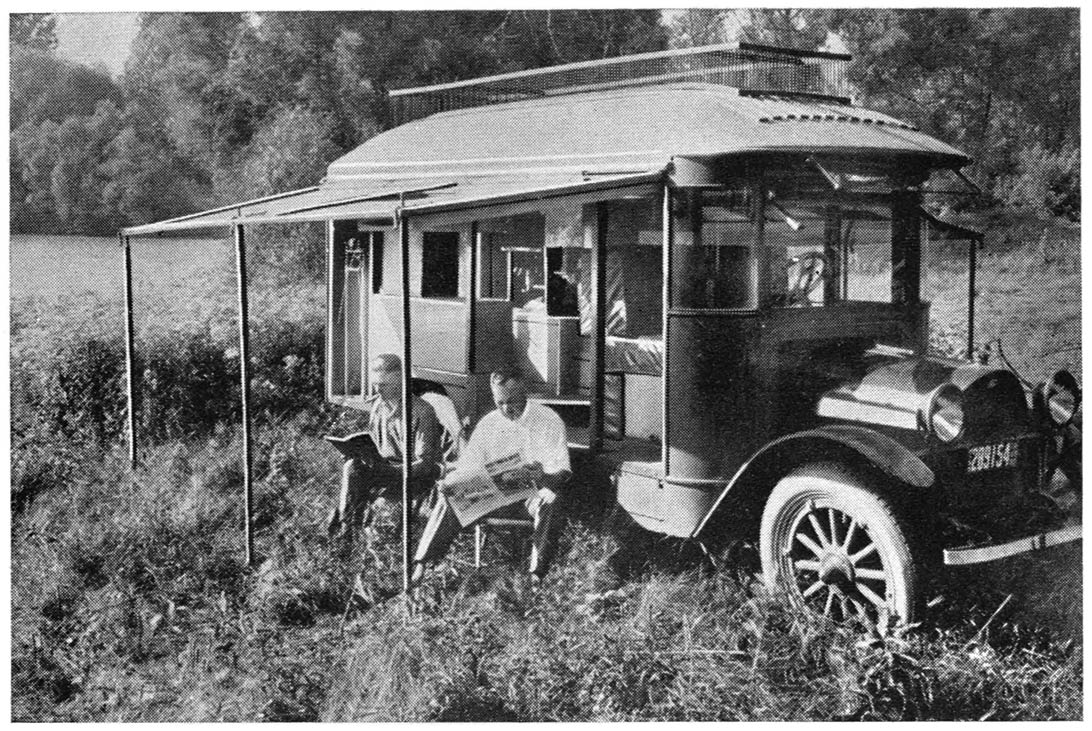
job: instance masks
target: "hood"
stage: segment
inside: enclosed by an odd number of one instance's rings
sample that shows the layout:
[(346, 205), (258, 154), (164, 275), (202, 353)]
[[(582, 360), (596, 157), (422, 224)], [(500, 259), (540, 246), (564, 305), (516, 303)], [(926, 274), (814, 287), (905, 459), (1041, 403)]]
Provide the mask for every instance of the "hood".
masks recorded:
[(961, 361), (929, 356), (908, 358), (880, 356), (861, 379), (843, 384), (822, 394), (817, 409), (819, 417), (912, 430), (921, 428), (929, 396), (940, 386), (950, 384), (962, 391), (965, 422), (964, 438), (971, 439), (1022, 431), (1028, 424), (1028, 406), (1020, 381), (1011, 371)]

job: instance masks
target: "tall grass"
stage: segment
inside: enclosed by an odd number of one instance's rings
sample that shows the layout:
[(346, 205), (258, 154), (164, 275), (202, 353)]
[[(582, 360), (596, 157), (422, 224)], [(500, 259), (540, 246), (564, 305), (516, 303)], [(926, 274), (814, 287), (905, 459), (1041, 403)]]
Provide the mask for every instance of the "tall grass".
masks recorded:
[[(255, 492), (256, 567), (242, 566), (240, 441), (234, 418), (238, 365), (230, 297), (210, 292), (195, 315), (178, 299), (157, 302), (138, 335), (142, 380), (142, 467), (130, 472), (121, 435), (123, 360), (116, 303), (88, 296), (15, 302), (12, 321), (13, 532), (11, 536), (13, 719), (122, 721), (491, 720), (1080, 719), (1083, 674), (1079, 625), (1060, 615), (1079, 613), (1079, 551), (1052, 551), (932, 588), (933, 607), (919, 628), (836, 627), (790, 612), (739, 566), (717, 569), (674, 541), (655, 543), (644, 566), (613, 592), (600, 592), (613, 542), (592, 519), (569, 522), (557, 564), (540, 588), (532, 587), (500, 545), (491, 546), (485, 569), (472, 568), (467, 538), (427, 576), (409, 609), (400, 597), (398, 522), (389, 514), (355, 539), (329, 541), (321, 524), (335, 488), (338, 458), (318, 437), (329, 416), (321, 406), (321, 287), (281, 282), (254, 296)], [(1035, 247), (983, 257), (983, 300), (1018, 332), (1008, 356), (1030, 372), (1047, 364), (1036, 349), (1079, 341), (1079, 263), (1074, 252), (1056, 261)], [(959, 263), (932, 280), (939, 323), (958, 323)], [(1076, 585), (1057, 584), (1062, 568), (1076, 569)], [(1017, 284), (1030, 281), (1055, 287), (1026, 294)], [(1057, 308), (1042, 308), (1042, 291), (1057, 299)], [(933, 332), (938, 345), (948, 342), (944, 324)]]
[(486, 569), (472, 569), (467, 541), (427, 576), (410, 611), (398, 596), (397, 521), (379, 522), (375, 535), (329, 543), (320, 528), (337, 462), (293, 423), (259, 431), (257, 477), (257, 568), (241, 567), (239, 478), (232, 433), (214, 439), (164, 445), (130, 479), (119, 452), (74, 478), (63, 501), (40, 498), (19, 518), (13, 540), (13, 664), (16, 718), (27, 720), (670, 720), (1079, 718), (1082, 674), (1080, 643), (1024, 623), (1018, 610), (991, 617), (1005, 597), (989, 586), (943, 601), (923, 626), (912, 630), (838, 627), (795, 614), (742, 573), (678, 559), (678, 546), (664, 542), (654, 563), (613, 592), (593, 596), (612, 544), (595, 526), (572, 523), (564, 535), (559, 563), (537, 590), (500, 552), (488, 555)]
[[(1080, 346), (1081, 288), (1080, 228), (1053, 226), (1038, 228), (1024, 226), (1024, 232), (1029, 238), (1021, 243), (1010, 241), (1005, 234), (991, 235), (989, 245), (978, 252), (976, 287), (976, 345), (978, 349), (999, 339), (1005, 356), (1028, 380), (1039, 380), (1061, 367), (1080, 373), (1082, 363)], [(964, 243), (934, 251), (923, 266), (922, 297), (931, 301), (931, 346), (940, 352), (962, 356), (966, 353), (968, 272), (969, 263)], [(1000, 365), (995, 345), (991, 362)]]

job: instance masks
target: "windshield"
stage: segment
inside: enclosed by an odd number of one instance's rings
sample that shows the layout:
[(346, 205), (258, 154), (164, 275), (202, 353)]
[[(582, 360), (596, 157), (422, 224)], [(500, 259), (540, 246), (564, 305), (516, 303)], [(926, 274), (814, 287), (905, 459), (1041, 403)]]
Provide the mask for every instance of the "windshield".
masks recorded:
[(826, 201), (819, 199), (792, 199), (781, 202), (775, 198), (766, 203), (763, 242), (770, 261), (769, 301), (776, 306), (807, 307), (850, 301), (892, 302), (891, 212), (889, 206)]
[[(848, 302), (890, 303), (899, 299), (917, 299), (900, 288), (900, 267), (892, 267), (892, 236), (896, 225), (892, 218), (892, 208), (886, 197), (870, 195), (800, 193), (782, 198), (768, 191), (761, 200), (756, 200), (757, 187), (744, 186), (734, 189), (680, 191), (672, 259), (672, 299), (674, 306), (701, 309), (754, 309), (762, 304), (774, 307), (816, 307)], [(918, 224), (916, 218), (897, 223), (908, 231)]]

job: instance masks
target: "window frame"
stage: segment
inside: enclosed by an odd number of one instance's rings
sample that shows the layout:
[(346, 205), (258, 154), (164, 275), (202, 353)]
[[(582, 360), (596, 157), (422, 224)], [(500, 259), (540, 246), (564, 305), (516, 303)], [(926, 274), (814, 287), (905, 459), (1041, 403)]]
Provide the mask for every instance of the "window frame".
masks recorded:
[[(329, 340), (326, 370), (326, 386), (327, 398), (330, 402), (346, 405), (362, 403), (367, 396), (364, 356), (369, 314), (365, 304), (370, 296), (371, 247), (372, 231), (346, 227), (345, 222), (332, 222), (329, 235), (330, 254), (328, 264), (329, 292), (327, 326)], [(356, 250), (365, 259), (350, 266), (350, 242), (357, 241)], [(355, 282), (355, 316), (351, 317), (348, 305), (351, 281)], [(359, 348), (358, 362), (354, 364), (352, 355), (354, 339)], [(354, 379), (358, 382), (355, 393), (349, 386)], [(356, 336), (350, 335), (350, 328), (355, 322)]]

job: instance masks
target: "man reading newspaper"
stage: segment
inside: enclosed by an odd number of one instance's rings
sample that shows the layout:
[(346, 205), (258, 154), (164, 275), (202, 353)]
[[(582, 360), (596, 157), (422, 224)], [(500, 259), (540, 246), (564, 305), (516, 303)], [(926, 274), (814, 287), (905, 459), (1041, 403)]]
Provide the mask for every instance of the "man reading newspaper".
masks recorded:
[(540, 579), (546, 572), (556, 544), (558, 499), (571, 474), (566, 429), (560, 417), (548, 407), (528, 402), (526, 384), (521, 373), (513, 367), (493, 372), (490, 381), (496, 409), (483, 417), (475, 429), (454, 472), (444, 483), (445, 498), (438, 501), (429, 518), (415, 556), (414, 581), (422, 576), (425, 564), (442, 558), (462, 527), (467, 527), (485, 516), (532, 518), (534, 525), (529, 571)]

